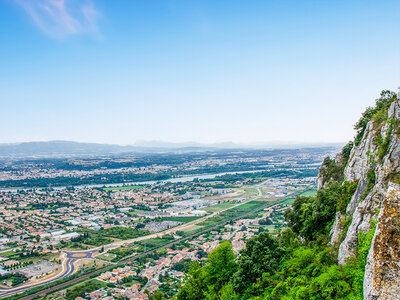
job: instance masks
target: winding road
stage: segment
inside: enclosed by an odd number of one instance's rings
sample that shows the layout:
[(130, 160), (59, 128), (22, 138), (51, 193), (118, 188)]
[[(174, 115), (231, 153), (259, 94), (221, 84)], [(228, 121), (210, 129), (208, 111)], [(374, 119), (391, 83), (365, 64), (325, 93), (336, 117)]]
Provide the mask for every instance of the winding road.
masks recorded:
[(61, 272), (57, 273), (54, 277), (49, 278), (45, 280), (34, 282), (30, 282), (11, 288), (0, 288), (0, 298), (11, 296), (16, 294), (24, 292), (35, 287), (51, 283), (56, 281), (70, 276), (76, 271), (76, 267), (73, 265), (80, 259), (94, 259), (93, 254), (98, 250), (89, 250), (87, 251), (62, 251), (62, 255)]

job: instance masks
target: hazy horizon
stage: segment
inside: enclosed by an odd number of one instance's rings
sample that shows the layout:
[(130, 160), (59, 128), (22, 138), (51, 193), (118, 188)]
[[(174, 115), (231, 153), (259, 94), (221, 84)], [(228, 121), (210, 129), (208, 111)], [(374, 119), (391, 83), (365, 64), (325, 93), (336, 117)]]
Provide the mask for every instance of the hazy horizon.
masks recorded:
[(400, 42), (397, 37), (400, 26), (400, 2), (392, 0), (381, 2), (351, 1), (342, 2), (290, 1), (281, 2), (261, 1), (174, 1), (36, 0), (0, 0), (0, 102), (2, 109), (0, 143), (59, 140), (127, 145), (132, 145), (137, 141), (165, 141), (171, 143), (194, 141), (204, 144), (231, 142), (239, 144), (272, 143), (344, 143), (355, 136), (352, 128), (365, 108), (372, 105), (383, 89), (397, 90), (400, 83)]
[(57, 139), (53, 140), (29, 140), (18, 142), (1, 142), (0, 145), (14, 144), (33, 143), (44, 143), (61, 142), (65, 142), (87, 144), (96, 144), (113, 145), (122, 146), (145, 147), (162, 147), (165, 145), (171, 146), (176, 145), (180, 146), (182, 145), (186, 145), (189, 147), (196, 146), (219, 146), (223, 147), (224, 145), (228, 147), (230, 146), (246, 147), (281, 146), (279, 145), (286, 146), (311, 145), (321, 146), (328, 145), (337, 145), (344, 144), (349, 141), (327, 142), (313, 142), (289, 141), (269, 141), (250, 143), (237, 143), (230, 141), (224, 141), (213, 143), (202, 143), (195, 141), (191, 141), (173, 142), (161, 140), (138, 140), (132, 143), (128, 144), (109, 143), (91, 142), (71, 140), (64, 140)]

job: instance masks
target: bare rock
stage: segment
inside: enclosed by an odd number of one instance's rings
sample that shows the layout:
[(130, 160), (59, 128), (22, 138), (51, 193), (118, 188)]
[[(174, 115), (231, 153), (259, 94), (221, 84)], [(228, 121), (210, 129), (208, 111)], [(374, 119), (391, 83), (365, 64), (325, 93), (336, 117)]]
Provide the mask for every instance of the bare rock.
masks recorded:
[(390, 184), (385, 198), (382, 202), (377, 222), (377, 227), (372, 242), (371, 248), (368, 255), (364, 279), (364, 299), (372, 300), (375, 299), (400, 299), (400, 187), (394, 184)]

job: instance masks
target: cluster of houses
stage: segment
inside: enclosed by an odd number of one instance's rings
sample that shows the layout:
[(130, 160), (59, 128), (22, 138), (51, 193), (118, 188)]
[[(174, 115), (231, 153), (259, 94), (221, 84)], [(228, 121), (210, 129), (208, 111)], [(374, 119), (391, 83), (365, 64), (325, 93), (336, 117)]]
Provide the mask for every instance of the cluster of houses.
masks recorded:
[(106, 282), (112, 283), (116, 283), (120, 282), (125, 278), (129, 277), (130, 276), (136, 276), (136, 272), (129, 267), (130, 266), (126, 266), (122, 268), (116, 268), (111, 271), (103, 273), (97, 278), (100, 280)]
[[(78, 297), (74, 300), (88, 300), (86, 299), (95, 300), (113, 300), (116, 298), (122, 297), (126, 299), (139, 300), (148, 300), (149, 298), (147, 294), (141, 293), (140, 292), (140, 284), (135, 284), (130, 287), (126, 288), (113, 288), (112, 291), (113, 289), (112, 295), (108, 295), (111, 293), (108, 293), (106, 289), (99, 289), (92, 292), (89, 292), (85, 294), (85, 298), (79, 297)], [(65, 293), (65, 289), (63, 292)], [(62, 292), (62, 296), (64, 296)]]

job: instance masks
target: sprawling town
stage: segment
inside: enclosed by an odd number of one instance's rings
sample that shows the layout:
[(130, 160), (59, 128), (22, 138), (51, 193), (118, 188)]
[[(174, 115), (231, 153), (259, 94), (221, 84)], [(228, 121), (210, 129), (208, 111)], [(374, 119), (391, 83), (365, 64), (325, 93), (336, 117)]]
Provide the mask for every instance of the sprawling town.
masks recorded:
[[(276, 235), (285, 225), (284, 213), (297, 195), (314, 195), (316, 188), (316, 174), (322, 159), (335, 150), (322, 148), (249, 153), (240, 156), (236, 153), (214, 154), (204, 153), (182, 157), (156, 162), (155, 155), (143, 158), (110, 158), (106, 163), (113, 166), (106, 169), (104, 159), (73, 158), (52, 160), (32, 159), (15, 164), (1, 163), (0, 183), (3, 187), (0, 191), (0, 298), (16, 298), (54, 285), (66, 283), (62, 287), (46, 295), (48, 299), (148, 299), (157, 291), (161, 291), (167, 299), (174, 296), (192, 262), (203, 262), (211, 251), (223, 241), (230, 241), (236, 254), (245, 247), (247, 239), (264, 230)], [(100, 175), (105, 183), (97, 182), (78, 184), (87, 178)], [(63, 186), (50, 179), (73, 179)], [(32, 185), (38, 179), (47, 183), (46, 187)], [(121, 176), (126, 176), (126, 180), (115, 182)], [(132, 173), (136, 180), (130, 183)], [(18, 182), (19, 186), (6, 184)]]

